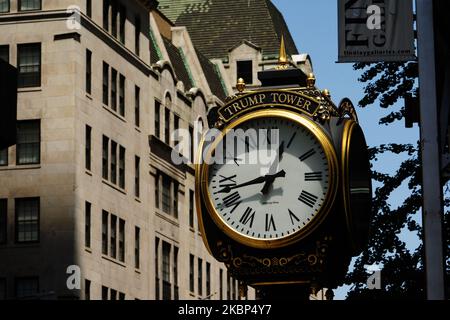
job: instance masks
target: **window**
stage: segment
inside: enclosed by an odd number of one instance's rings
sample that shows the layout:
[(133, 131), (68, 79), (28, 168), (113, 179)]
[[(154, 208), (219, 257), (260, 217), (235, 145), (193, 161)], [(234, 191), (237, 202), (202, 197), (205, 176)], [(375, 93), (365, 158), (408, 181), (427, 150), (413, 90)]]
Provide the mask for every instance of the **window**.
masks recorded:
[(86, 125), (85, 130), (85, 167), (87, 170), (91, 170), (91, 153), (92, 133), (92, 129), (90, 126)]
[(125, 44), (125, 36), (126, 14), (126, 9), (122, 4), (120, 7), (119, 13), (120, 12), (119, 32), (119, 39), (122, 44)]
[[(167, 175), (161, 172), (157, 172), (155, 179), (155, 204), (156, 208), (160, 209), (167, 214), (171, 215), (178, 220), (178, 199), (179, 183)], [(159, 187), (161, 182), (161, 188)]]
[(194, 283), (194, 267), (195, 269), (194, 262), (195, 264), (194, 259), (195, 259), (193, 255), (191, 254), (190, 253), (189, 266), (189, 289), (191, 293), (193, 293), (195, 292)]
[(140, 269), (140, 229), (139, 227), (135, 227), (135, 267), (136, 269)]
[(189, 145), (190, 151), (189, 158), (191, 163), (195, 162), (194, 161), (194, 130), (192, 126), (189, 126), (189, 127), (190, 145), (190, 147)]
[(92, 16), (92, 0), (86, 0), (86, 15), (91, 18)]
[(111, 9), (111, 33), (113, 37), (117, 37), (117, 23), (118, 13), (117, 0), (112, 0)]
[(24, 44), (18, 45), (18, 88), (33, 87), (37, 87), (41, 86), (41, 43), (37, 44)]
[(158, 138), (160, 138), (161, 133), (160, 123), (161, 113), (160, 115), (161, 104), (160, 102), (155, 100), (155, 136)]
[(170, 177), (166, 175), (162, 175), (162, 198), (161, 196), (162, 204), (162, 210), (166, 213), (170, 214), (171, 212), (171, 181)]
[(105, 62), (103, 62), (103, 104), (107, 106), (108, 105), (109, 105), (109, 65)]
[(108, 151), (109, 145), (109, 138), (108, 138), (105, 136), (103, 136), (102, 151), (102, 175), (103, 179), (108, 179), (108, 166), (109, 160), (108, 156), (109, 150)]
[(138, 128), (140, 125), (140, 88), (137, 86), (135, 86), (135, 124)]
[(125, 300), (125, 293), (119, 292), (119, 300)]
[(137, 14), (135, 17), (135, 52), (139, 57), (140, 53), (140, 41), (141, 25), (141, 21), (139, 16)]
[(194, 227), (194, 192), (193, 190), (189, 190), (189, 227), (193, 229)]
[(171, 292), (170, 271), (170, 251), (171, 249), (169, 244), (163, 241), (163, 255), (162, 268), (163, 292), (162, 294), (163, 300), (170, 300), (171, 298)]
[(174, 300), (178, 300), (179, 298), (178, 276), (178, 248), (174, 246), (174, 257), (173, 268), (174, 286)]
[(174, 181), (173, 182), (173, 194), (172, 198), (173, 200), (173, 204), (172, 208), (173, 214), (176, 219), (178, 219), (178, 196), (179, 186), (178, 182)]
[[(108, 176), (111, 183), (116, 184), (118, 183), (118, 186), (123, 189), (125, 188), (125, 147), (118, 145), (115, 141), (111, 140), (111, 145), (109, 150), (109, 143), (110, 139), (103, 135), (102, 158), (102, 173), (103, 179), (108, 180)], [(117, 167), (119, 168), (117, 175)], [(109, 154), (110, 156), (110, 163), (109, 160)], [(119, 153), (117, 158), (117, 152)], [(110, 170), (110, 172), (107, 171)]]
[(103, 0), (103, 27), (105, 30), (109, 30), (109, 0)]
[(102, 212), (102, 254), (107, 255), (108, 253), (108, 218), (109, 214), (104, 209)]
[(219, 300), (223, 300), (223, 269), (220, 269), (219, 276)]
[(87, 279), (85, 279), (85, 300), (91, 300), (91, 293), (90, 295), (91, 287), (91, 281)]
[[(7, 240), (7, 199), (0, 199), (0, 245), (2, 244), (6, 244)], [(1, 301), (1, 297), (0, 295), (0, 299)]]
[[(0, 0), (0, 13), (6, 13), (10, 11), (10, 0)], [(1, 300), (1, 296), (0, 298)]]
[(24, 198), (22, 199), (16, 199), (16, 242), (20, 243), (33, 242), (39, 242), (39, 211), (40, 203), (39, 198)]
[(115, 215), (111, 215), (110, 224), (110, 256), (115, 259), (117, 255), (117, 218)]
[(159, 238), (156, 237), (155, 240), (155, 300), (159, 300), (160, 298), (160, 287), (159, 268)]
[(108, 293), (109, 289), (107, 287), (103, 286), (102, 287), (102, 300), (108, 300)]
[(140, 196), (140, 157), (136, 156), (135, 157), (135, 185), (134, 189), (135, 193), (135, 197), (139, 198)]
[(238, 61), (237, 64), (237, 79), (242, 78), (246, 84), (252, 84), (253, 82), (253, 64), (251, 60), (247, 61)]
[(203, 289), (202, 285), (203, 281), (203, 272), (202, 267), (203, 262), (201, 258), (198, 258), (198, 294), (201, 296), (203, 293)]
[(126, 89), (125, 88), (126, 78), (122, 75), (120, 75), (119, 80), (119, 114), (124, 117), (125, 117), (125, 108), (126, 110), (125, 103), (125, 93)]
[(179, 125), (180, 119), (178, 115), (174, 115), (174, 125), (173, 129), (175, 133), (178, 129), (179, 131)]
[(110, 300), (113, 301), (117, 300), (117, 290), (114, 289), (110, 289)]
[(155, 196), (154, 194), (155, 200), (155, 207), (158, 209), (160, 209), (160, 185), (159, 187), (160, 179), (160, 173), (157, 173), (156, 177), (155, 175)]
[(110, 152), (111, 156), (110, 171), (110, 181), (114, 184), (118, 183), (117, 182), (117, 143), (111, 140), (111, 147)]
[(165, 129), (165, 143), (168, 145), (170, 145), (170, 116), (171, 114), (170, 109), (166, 108), (165, 109)]
[[(4, 60), (4, 61), (9, 63), (9, 45), (1, 45), (0, 48), (0, 60)], [(1, 2), (1, 0), (0, 0), (0, 4)], [(1, 8), (1, 4), (0, 7)], [(1, 10), (0, 11), (1, 13)]]
[(206, 295), (207, 299), (210, 299), (211, 297), (211, 266), (209, 262), (206, 262)]
[(231, 280), (230, 275), (228, 270), (227, 273), (227, 300), (231, 300), (231, 290), (230, 292), (231, 286)]
[(6, 279), (4, 278), (0, 278), (0, 301), (5, 300), (6, 300), (6, 290), (7, 288), (6, 283)]
[(125, 189), (125, 148), (121, 146), (120, 145), (119, 152), (119, 187), (123, 189)]
[(17, 163), (19, 165), (40, 164), (40, 120), (32, 120), (30, 121), (19, 121), (17, 125), (17, 153), (16, 151)]
[(19, 0), (19, 11), (40, 10), (41, 8), (41, 0)]
[(113, 68), (111, 68), (111, 97), (110, 95), (111, 102), (111, 106), (112, 110), (117, 111), (117, 75), (118, 75), (117, 71)]
[(91, 94), (92, 88), (92, 53), (91, 51), (87, 49), (86, 52), (86, 92), (89, 94)]
[(107, 106), (109, 105), (109, 65), (105, 62), (103, 62), (103, 87), (102, 85), (103, 104)]
[(39, 292), (39, 279), (36, 277), (28, 277), (26, 278), (16, 278), (15, 281), (15, 294), (18, 299), (29, 298), (31, 298), (36, 297)]
[(6, 148), (1, 150), (0, 151), (0, 166), (8, 166), (8, 148)]
[(88, 248), (92, 247), (91, 246), (91, 203), (87, 202), (85, 202), (85, 246)]
[(124, 262), (125, 262), (125, 221), (121, 219), (119, 219), (119, 261)]

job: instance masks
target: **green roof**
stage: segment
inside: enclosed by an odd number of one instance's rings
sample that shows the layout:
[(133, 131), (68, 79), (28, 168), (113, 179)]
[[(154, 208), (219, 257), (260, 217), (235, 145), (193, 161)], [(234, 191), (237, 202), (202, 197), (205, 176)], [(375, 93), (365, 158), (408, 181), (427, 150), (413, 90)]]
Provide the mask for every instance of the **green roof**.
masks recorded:
[(287, 53), (291, 55), (299, 53), (282, 15), (270, 0), (160, 0), (159, 9), (178, 26), (186, 26), (194, 45), (209, 59), (227, 59), (228, 51), (246, 40), (261, 48), (263, 56), (278, 57), (281, 38), (284, 35)]

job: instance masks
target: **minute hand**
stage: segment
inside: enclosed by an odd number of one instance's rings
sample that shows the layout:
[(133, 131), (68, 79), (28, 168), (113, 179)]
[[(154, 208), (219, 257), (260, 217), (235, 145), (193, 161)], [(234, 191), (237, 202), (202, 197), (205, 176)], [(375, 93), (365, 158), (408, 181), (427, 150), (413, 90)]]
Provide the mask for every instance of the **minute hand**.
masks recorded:
[(233, 190), (248, 186), (255, 185), (267, 182), (268, 181), (273, 180), (277, 178), (285, 177), (287, 173), (283, 170), (279, 172), (271, 175), (269, 174), (265, 176), (259, 177), (250, 181), (234, 186), (228, 186), (219, 191), (218, 193), (228, 193), (232, 191)]

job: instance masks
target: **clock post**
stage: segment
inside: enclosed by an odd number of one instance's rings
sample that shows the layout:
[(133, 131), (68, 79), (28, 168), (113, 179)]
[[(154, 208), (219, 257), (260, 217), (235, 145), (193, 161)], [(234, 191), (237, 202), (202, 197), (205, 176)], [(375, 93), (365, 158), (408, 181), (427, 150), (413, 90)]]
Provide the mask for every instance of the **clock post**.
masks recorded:
[(336, 107), (328, 91), (316, 88), (314, 74), (307, 74), (290, 64), (282, 40), (279, 65), (276, 69), (259, 72), (262, 88), (247, 92), (242, 78), (237, 83), (238, 95), (229, 98), (225, 105), (211, 110), (208, 117), (210, 130), (202, 140), (196, 171), (196, 200), (198, 216), (204, 242), (211, 254), (226, 265), (231, 275), (240, 281), (242, 293), (248, 284), (257, 289), (261, 299), (309, 299), (310, 294), (322, 288), (335, 288), (343, 280), (352, 256), (358, 255), (367, 243), (372, 195), (369, 159), (364, 135), (359, 125), (355, 110), (350, 100), (345, 99)]

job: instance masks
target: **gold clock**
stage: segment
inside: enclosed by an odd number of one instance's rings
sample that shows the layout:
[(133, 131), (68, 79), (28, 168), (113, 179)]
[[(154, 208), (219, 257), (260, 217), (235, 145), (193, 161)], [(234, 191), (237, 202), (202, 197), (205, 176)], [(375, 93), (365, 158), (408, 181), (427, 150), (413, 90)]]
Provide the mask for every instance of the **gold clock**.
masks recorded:
[(338, 184), (338, 161), (333, 144), (326, 130), (308, 116), (276, 106), (245, 114), (222, 128), (220, 135), (211, 143), (203, 142), (204, 160), (197, 168), (197, 196), (201, 197), (209, 215), (220, 230), (240, 244), (259, 249), (282, 248), (304, 238), (317, 228), (329, 213), (335, 198)]

